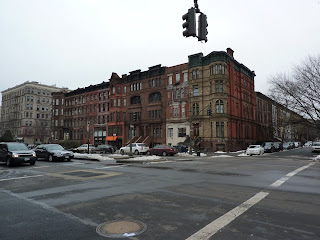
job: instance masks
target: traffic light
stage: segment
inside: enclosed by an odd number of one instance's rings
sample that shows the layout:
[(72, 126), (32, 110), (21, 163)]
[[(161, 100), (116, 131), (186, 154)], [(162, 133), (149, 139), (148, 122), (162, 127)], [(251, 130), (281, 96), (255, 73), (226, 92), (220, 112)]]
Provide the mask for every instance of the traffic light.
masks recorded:
[(207, 41), (207, 36), (208, 32), (207, 29), (208, 25), (207, 20), (207, 16), (205, 14), (201, 13), (198, 19), (198, 41), (203, 41), (203, 39), (206, 43)]
[(182, 17), (183, 21), (184, 19), (185, 21), (182, 26), (183, 26), (184, 29), (185, 27), (185, 31), (183, 31), (183, 36), (188, 37), (192, 36), (195, 37), (196, 37), (196, 9), (194, 8), (190, 8), (189, 10), (188, 8), (188, 13), (184, 14)]

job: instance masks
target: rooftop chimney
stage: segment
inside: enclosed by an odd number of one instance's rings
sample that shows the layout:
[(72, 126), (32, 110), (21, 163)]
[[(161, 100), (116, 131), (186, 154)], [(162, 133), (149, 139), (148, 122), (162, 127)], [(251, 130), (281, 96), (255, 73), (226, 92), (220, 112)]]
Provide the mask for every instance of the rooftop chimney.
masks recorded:
[(230, 48), (228, 48), (226, 49), (228, 54), (232, 57), (233, 57), (233, 55), (234, 51)]

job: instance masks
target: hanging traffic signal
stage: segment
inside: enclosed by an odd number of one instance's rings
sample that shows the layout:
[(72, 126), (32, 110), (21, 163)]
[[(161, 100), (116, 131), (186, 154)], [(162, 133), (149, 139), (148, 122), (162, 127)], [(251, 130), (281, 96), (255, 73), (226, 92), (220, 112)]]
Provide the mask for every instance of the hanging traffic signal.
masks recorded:
[(195, 37), (196, 37), (196, 9), (194, 8), (190, 8), (189, 10), (188, 8), (188, 13), (184, 14), (182, 17), (183, 21), (184, 19), (185, 21), (182, 26), (183, 26), (184, 29), (185, 27), (185, 31), (183, 31), (183, 36), (188, 37), (192, 36)]
[(198, 21), (198, 41), (203, 41), (203, 39), (206, 43), (207, 41), (207, 36), (208, 32), (207, 29), (208, 25), (207, 20), (207, 16), (205, 14), (201, 13), (199, 16)]

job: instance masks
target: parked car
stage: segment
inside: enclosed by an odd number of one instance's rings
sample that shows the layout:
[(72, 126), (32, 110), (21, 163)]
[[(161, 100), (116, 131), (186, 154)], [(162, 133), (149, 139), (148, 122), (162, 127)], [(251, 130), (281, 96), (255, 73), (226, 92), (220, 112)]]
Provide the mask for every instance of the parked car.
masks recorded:
[[(80, 152), (88, 152), (88, 144), (82, 144), (82, 145), (74, 149), (73, 150), (73, 151)], [(96, 149), (96, 147), (94, 145), (90, 144), (89, 145), (89, 152), (91, 153), (95, 151)]]
[(251, 156), (252, 155), (262, 155), (264, 152), (264, 147), (263, 147), (260, 145), (251, 145), (247, 148), (246, 153), (246, 154)]
[(312, 146), (312, 141), (307, 141), (304, 145), (304, 147), (308, 147)]
[(0, 145), (0, 161), (5, 162), (8, 167), (15, 165), (13, 164), (22, 163), (29, 163), (30, 165), (34, 165), (37, 159), (36, 153), (32, 150), (29, 150), (27, 146), (23, 143), (9, 142), (1, 142)]
[(312, 146), (312, 152), (320, 152), (320, 142), (313, 142), (311, 148)]
[(44, 158), (51, 162), (55, 160), (65, 160), (70, 161), (74, 156), (73, 152), (66, 150), (60, 145), (58, 144), (44, 144), (42, 145), (38, 145), (35, 150), (36, 154), (38, 158)]
[(266, 152), (270, 152), (271, 153), (275, 152), (275, 148), (273, 142), (265, 142), (263, 145), (265, 153)]
[[(143, 154), (145, 154), (149, 148), (146, 144), (142, 143), (132, 143), (132, 153), (136, 155)], [(130, 152), (130, 144), (126, 145), (128, 146), (122, 147), (120, 149), (120, 154), (129, 154)]]
[(113, 153), (115, 152), (115, 148), (111, 145), (107, 145), (106, 144), (102, 145), (98, 145), (95, 149), (95, 152), (109, 153)]
[(178, 145), (177, 146), (173, 146), (177, 149), (178, 152), (188, 152), (188, 146), (182, 143), (178, 143)]
[(283, 145), (283, 149), (287, 149), (288, 150), (293, 149), (293, 147), (291, 143), (289, 142), (284, 142)]
[(295, 148), (297, 148), (301, 147), (301, 142), (294, 142)]
[(172, 156), (178, 152), (176, 148), (163, 144), (164, 145), (157, 145), (152, 148), (148, 148), (150, 149), (145, 153), (148, 155), (160, 155), (165, 156), (170, 155)]
[(283, 151), (283, 144), (280, 142), (274, 142), (273, 145), (274, 143), (275, 151)]

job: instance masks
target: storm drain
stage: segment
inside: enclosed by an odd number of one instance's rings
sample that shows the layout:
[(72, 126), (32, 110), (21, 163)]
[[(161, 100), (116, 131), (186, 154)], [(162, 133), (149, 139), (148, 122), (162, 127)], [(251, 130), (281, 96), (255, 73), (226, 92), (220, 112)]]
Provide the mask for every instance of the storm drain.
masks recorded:
[(66, 175), (73, 176), (84, 178), (94, 177), (98, 176), (105, 175), (104, 173), (91, 172), (85, 171), (76, 171), (72, 172), (66, 172), (62, 174)]
[(147, 226), (143, 223), (139, 221), (135, 220), (113, 220), (115, 221), (110, 221), (99, 225), (96, 230), (97, 233), (102, 236), (112, 238), (121, 238), (132, 237), (140, 234), (144, 232), (147, 228)]

